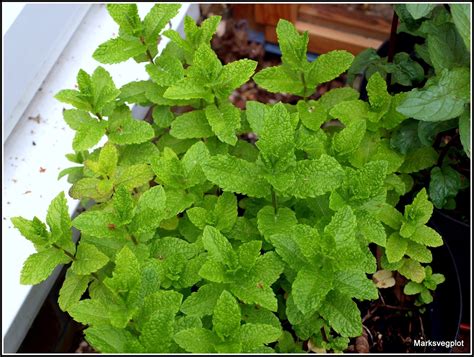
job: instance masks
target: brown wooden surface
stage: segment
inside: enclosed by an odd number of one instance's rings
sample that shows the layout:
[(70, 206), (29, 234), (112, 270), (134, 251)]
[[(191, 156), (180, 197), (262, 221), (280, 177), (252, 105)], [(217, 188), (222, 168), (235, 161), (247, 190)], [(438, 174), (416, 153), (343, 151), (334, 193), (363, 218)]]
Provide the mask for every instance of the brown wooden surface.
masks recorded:
[(367, 48), (377, 48), (389, 37), (391, 21), (384, 16), (379, 16), (342, 5), (326, 4), (232, 4), (233, 11), (235, 18), (246, 18), (253, 29), (259, 31), (264, 30), (265, 38), (267, 42), (277, 43), (276, 28), (278, 21), (282, 18), (293, 22), (299, 31), (309, 31), (309, 51), (321, 54), (332, 50), (343, 49), (356, 54)]

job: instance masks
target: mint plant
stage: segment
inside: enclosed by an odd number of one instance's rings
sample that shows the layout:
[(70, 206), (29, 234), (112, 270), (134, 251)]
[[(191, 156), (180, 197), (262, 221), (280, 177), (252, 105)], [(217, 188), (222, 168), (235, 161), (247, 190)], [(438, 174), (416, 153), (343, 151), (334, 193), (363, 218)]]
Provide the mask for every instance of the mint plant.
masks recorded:
[[(70, 196), (80, 200), (88, 208), (71, 221), (63, 192), (51, 202), (46, 218), (49, 228), (38, 219), (12, 218), (13, 223), (38, 251), (26, 260), (21, 276), (22, 284), (37, 284), (46, 279), (57, 265), (70, 263), (59, 297), (59, 307), (85, 326), (85, 338), (97, 351), (109, 353), (154, 353), (165, 352), (225, 353), (302, 352), (304, 340), (324, 350), (343, 351), (351, 338), (362, 335), (362, 321), (357, 301), (378, 299), (379, 291), (369, 276), (377, 271), (378, 267), (397, 272), (406, 278), (405, 294), (416, 295), (419, 304), (432, 302), (431, 292), (444, 278), (429, 268), (432, 257), (429, 247), (442, 246), (442, 238), (426, 225), (433, 208), (424, 188), (402, 214), (395, 207), (401, 195), (411, 190), (412, 180), (407, 174), (424, 165), (423, 156), (399, 153), (391, 147), (388, 133), (407, 118), (396, 109), (403, 96), (388, 94), (386, 83), (380, 74), (371, 75), (367, 86), (369, 101), (360, 100), (358, 91), (348, 87), (330, 90), (317, 100), (307, 100), (320, 84), (338, 77), (350, 67), (354, 56), (342, 50), (324, 54), (311, 63), (306, 58), (308, 34), (299, 34), (291, 23), (281, 19), (277, 31), (283, 55), (281, 66), (267, 68), (254, 75), (256, 62), (244, 59), (223, 66), (209, 45), (220, 19), (212, 16), (198, 27), (190, 17), (185, 18), (185, 38), (164, 26), (177, 13), (177, 5), (156, 4), (142, 22), (134, 4), (108, 4), (109, 13), (120, 27), (119, 36), (99, 46), (93, 57), (103, 63), (115, 63), (132, 58), (145, 64), (151, 80), (132, 82), (117, 89), (107, 71), (100, 66), (90, 75), (81, 70), (77, 76), (78, 90), (61, 90), (55, 98), (76, 108), (64, 111), (64, 120), (76, 133), (68, 158), (77, 165), (63, 170), (58, 177), (66, 176), (71, 184)], [(228, 98), (232, 91), (253, 77), (257, 84), (271, 91), (289, 92), (302, 97), (296, 104), (269, 104), (249, 101), (244, 111), (235, 107)], [(129, 105), (137, 104), (152, 106), (152, 123), (133, 119)], [(171, 40), (160, 54), (155, 47), (161, 35)], [(78, 244), (72, 242), (72, 226), (81, 232)], [(244, 139), (247, 133), (257, 134), (256, 145)], [(371, 247), (382, 252), (378, 262)], [(105, 135), (106, 144), (97, 145)]]
[[(456, 207), (455, 198), (460, 191), (469, 187), (469, 181), (464, 172), (457, 168), (459, 160), (470, 159), (470, 9), (468, 5), (460, 4), (450, 4), (448, 11), (444, 6), (433, 4), (398, 4), (393, 7), (401, 20), (398, 31), (422, 38), (424, 42), (415, 44), (414, 53), (398, 52), (394, 57), (392, 62), (388, 63), (387, 58), (379, 56), (374, 49), (367, 49), (357, 56), (349, 70), (349, 80), (352, 81), (358, 73), (365, 72), (367, 79), (376, 72), (384, 76), (391, 75), (391, 84), (397, 84), (407, 88), (400, 95), (396, 110), (408, 119), (393, 131), (391, 138), (391, 146), (403, 154), (422, 155), (426, 163), (412, 172), (430, 168), (429, 183), (429, 196), (437, 208), (452, 209)], [(440, 139), (443, 133), (455, 130), (451, 144), (443, 144)], [(463, 149), (458, 150), (456, 145)]]

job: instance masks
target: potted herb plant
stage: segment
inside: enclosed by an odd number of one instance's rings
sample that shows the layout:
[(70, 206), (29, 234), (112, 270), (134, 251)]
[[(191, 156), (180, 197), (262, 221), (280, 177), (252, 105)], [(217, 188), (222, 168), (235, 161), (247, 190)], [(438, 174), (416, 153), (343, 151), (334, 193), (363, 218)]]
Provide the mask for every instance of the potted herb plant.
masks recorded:
[[(444, 276), (431, 268), (431, 248), (443, 245), (441, 235), (426, 225), (434, 208), (424, 187), (400, 211), (396, 207), (400, 198), (413, 188), (407, 168), (417, 163), (393, 149), (386, 134), (404, 115), (397, 111), (399, 96), (388, 93), (386, 82), (379, 73), (370, 77), (367, 85), (368, 101), (359, 99), (360, 92), (348, 87), (333, 89), (316, 100), (307, 99), (319, 85), (340, 76), (352, 65), (353, 55), (345, 51), (333, 51), (307, 62), (308, 33), (299, 34), (292, 23), (281, 19), (277, 29), (283, 64), (254, 73), (257, 62), (245, 59), (222, 65), (209, 44), (220, 20), (216, 15), (197, 25), (189, 16), (185, 21), (185, 39), (173, 30), (162, 31), (165, 25), (177, 12), (180, 5), (156, 4), (142, 21), (134, 4), (108, 4), (109, 13), (120, 27), (119, 36), (101, 44), (93, 56), (101, 63), (117, 63), (132, 58), (145, 65), (151, 80), (132, 82), (118, 89), (105, 69), (99, 66), (91, 75), (81, 70), (77, 77), (78, 90), (61, 90), (55, 98), (74, 107), (63, 112), (65, 121), (76, 133), (69, 158), (77, 165), (62, 172), (72, 184), (69, 195), (86, 203), (87, 209), (71, 221), (63, 192), (52, 201), (44, 223), (39, 219), (12, 218), (13, 223), (38, 251), (26, 260), (20, 279), (23, 284), (40, 284), (58, 264), (70, 264), (57, 303), (77, 321), (87, 326), (84, 337), (97, 351), (112, 353), (168, 353), (173, 352), (218, 353), (301, 352), (305, 350), (345, 351), (351, 339), (364, 334), (360, 305), (379, 298), (380, 289), (393, 285), (395, 275), (406, 298), (419, 305), (430, 303), (437, 285), (443, 283)], [(302, 98), (295, 104), (248, 102), (244, 111), (237, 108), (228, 100), (230, 93), (253, 77), (258, 85), (270, 91), (291, 93)], [(138, 104), (153, 106), (152, 123), (134, 120), (129, 105)], [(158, 55), (156, 45), (160, 35), (172, 40)], [(71, 239), (72, 226), (82, 233), (77, 246)], [(254, 145), (246, 140), (243, 134), (252, 132), (259, 138)], [(105, 135), (106, 144), (97, 145)]]

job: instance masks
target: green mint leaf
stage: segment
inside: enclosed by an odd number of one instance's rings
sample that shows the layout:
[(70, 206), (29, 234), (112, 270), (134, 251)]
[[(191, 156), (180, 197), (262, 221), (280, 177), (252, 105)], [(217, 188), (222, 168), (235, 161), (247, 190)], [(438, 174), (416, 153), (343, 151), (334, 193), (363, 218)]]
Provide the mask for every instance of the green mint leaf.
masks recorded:
[(120, 27), (120, 31), (131, 35), (135, 34), (137, 30), (139, 30), (141, 25), (141, 21), (138, 13), (138, 9), (136, 4), (107, 4), (107, 10), (109, 14), (113, 19)]
[(147, 142), (139, 144), (133, 144), (121, 146), (118, 147), (119, 153), (119, 166), (128, 166), (138, 164), (151, 164), (151, 162), (159, 156), (159, 151), (156, 145), (150, 142)]
[(154, 44), (156, 48), (156, 46), (159, 35), (168, 22), (177, 15), (181, 6), (180, 4), (155, 4), (148, 13), (145, 17), (143, 21), (145, 40), (147, 44)]
[(321, 269), (317, 270), (313, 268), (310, 269), (304, 268), (299, 271), (292, 285), (292, 292), (294, 301), (298, 309), (304, 314), (309, 314), (313, 313), (320, 308), (323, 301), (330, 290), (332, 289), (333, 285), (332, 279), (327, 277)]
[(366, 242), (371, 242), (375, 243), (380, 246), (385, 247), (386, 243), (386, 234), (385, 229), (380, 221), (371, 214), (366, 211), (361, 210), (357, 210), (355, 213), (357, 218), (357, 224), (359, 232), (364, 236)]
[(161, 55), (156, 60), (154, 64), (146, 64), (146, 70), (152, 80), (156, 83), (161, 86), (170, 86), (174, 84), (180, 80), (184, 77), (184, 70), (180, 60), (176, 57)]
[(46, 225), (35, 216), (32, 220), (28, 220), (22, 217), (12, 217), (11, 221), (14, 227), (20, 231), (21, 235), (33, 243), (37, 249), (44, 246), (48, 244), (49, 240), (49, 234), (46, 228)]
[(301, 70), (307, 62), (306, 52), (309, 39), (307, 31), (300, 35), (292, 23), (281, 18), (278, 22), (276, 29), (278, 41), (282, 54), (282, 62), (296, 70)]
[(214, 209), (214, 214), (216, 218), (216, 227), (218, 230), (226, 232), (231, 230), (235, 223), (237, 219), (237, 200), (234, 194), (229, 192), (224, 192), (218, 199), (216, 205)]
[(121, 92), (116, 88), (114, 83), (109, 73), (103, 68), (99, 66), (93, 73), (91, 77), (91, 102), (94, 113), (99, 113), (103, 114), (103, 111), (106, 105), (110, 104)]
[(428, 33), (427, 40), (428, 52), (432, 63), (436, 73), (441, 73), (443, 69), (454, 69), (457, 67), (465, 67), (469, 66), (470, 60), (469, 51), (468, 53), (469, 47), (466, 47), (463, 39), (452, 22), (448, 22), (432, 27)]
[(354, 200), (366, 200), (374, 197), (380, 194), (380, 190), (383, 190), (386, 176), (387, 176), (387, 162), (381, 160), (377, 161), (371, 161), (366, 164), (359, 170), (347, 170), (343, 186), (350, 191)]
[(24, 262), (20, 277), (20, 283), (24, 285), (35, 285), (47, 279), (51, 274), (57, 265), (70, 263), (71, 258), (67, 256), (60, 250), (54, 248), (50, 248), (33, 254), (29, 256), (25, 262)]
[(200, 229), (204, 229), (204, 227), (212, 222), (208, 214), (207, 210), (201, 207), (194, 207), (187, 210), (187, 215), (189, 219), (194, 225)]
[(428, 16), (432, 11), (435, 8), (436, 4), (406, 4), (405, 6), (408, 12), (409, 12), (413, 19), (417, 20)]
[(115, 260), (115, 267), (112, 276), (105, 279), (104, 284), (112, 290), (118, 293), (122, 291), (126, 292), (130, 295), (133, 289), (139, 286), (141, 280), (140, 277), (140, 268), (138, 260), (134, 253), (125, 245), (117, 254)]
[(285, 234), (289, 233), (292, 229), (298, 222), (295, 213), (290, 209), (285, 207), (279, 208), (276, 214), (273, 207), (270, 206), (266, 206), (259, 210), (257, 216), (258, 228), (262, 235), (268, 240), (275, 234)]
[(146, 352), (153, 353), (162, 353), (170, 350), (173, 339), (174, 316), (159, 312), (152, 314), (148, 321), (143, 326), (141, 330), (140, 339), (141, 344), (145, 347)]
[(242, 59), (227, 64), (223, 66), (219, 76), (213, 87), (214, 92), (216, 96), (223, 99), (227, 99), (234, 89), (238, 88), (248, 81), (253, 74), (257, 66), (257, 62), (247, 59)]
[(407, 246), (406, 255), (413, 259), (417, 260), (418, 262), (425, 263), (430, 263), (432, 260), (432, 255), (430, 250), (423, 245), (422, 244), (414, 243), (413, 241), (409, 241)]
[(443, 240), (441, 236), (433, 229), (429, 227), (423, 225), (415, 229), (417, 230), (408, 238), (413, 241), (427, 246), (434, 247), (438, 247), (443, 245)]
[(265, 119), (266, 112), (270, 109), (264, 104), (257, 101), (246, 101), (246, 110), (245, 112), (247, 121), (248, 121), (252, 131), (258, 135), (260, 135), (263, 130)]
[(406, 253), (408, 244), (408, 240), (400, 236), (398, 232), (394, 232), (387, 238), (386, 249), (385, 251), (388, 259), (388, 263), (394, 263), (399, 261)]
[(460, 174), (449, 166), (445, 166), (441, 168), (439, 167), (434, 167), (431, 171), (431, 177), (429, 187), (429, 194), (432, 201), (435, 207), (440, 209), (444, 207), (447, 203), (450, 198), (455, 198), (461, 188), (461, 178)]
[(149, 165), (145, 164), (135, 164), (137, 165), (125, 166), (121, 166), (117, 167), (117, 170), (114, 178), (116, 186), (122, 185), (129, 190), (143, 185), (149, 183), (149, 181), (153, 179), (154, 175), (153, 171)]
[(425, 187), (419, 191), (411, 204), (405, 206), (404, 217), (409, 222), (413, 222), (416, 226), (420, 226), (426, 224), (430, 218), (432, 214), (433, 210), (433, 204), (428, 200), (428, 196)]
[(436, 164), (438, 157), (438, 153), (430, 146), (425, 146), (409, 151), (407, 155), (405, 156), (405, 160), (398, 170), (401, 173), (411, 173), (420, 171), (431, 167)]
[(279, 66), (269, 67), (262, 70), (255, 74), (253, 78), (257, 85), (273, 93), (278, 93), (280, 92), (298, 95), (302, 95), (304, 91), (304, 87), (299, 78), (297, 73), (290, 68), (283, 65)]
[(174, 341), (182, 348), (187, 352), (196, 353), (210, 353), (215, 352), (214, 345), (218, 343), (219, 339), (214, 333), (206, 329), (202, 328), (192, 328), (190, 329), (182, 330), (174, 335)]
[(91, 235), (95, 237), (102, 238), (108, 238), (123, 237), (125, 233), (124, 229), (115, 226), (115, 218), (113, 214), (108, 212), (102, 211), (88, 211), (83, 213), (78, 216), (72, 221), (72, 225), (83, 233)]
[(294, 171), (295, 179), (295, 184), (292, 188), (291, 194), (296, 197), (302, 198), (309, 197), (316, 197), (332, 191), (339, 187), (342, 183), (344, 175), (344, 171), (335, 158), (324, 154), (319, 159), (311, 160), (305, 160), (297, 161)]
[(168, 187), (181, 188), (185, 186), (184, 169), (178, 157), (174, 151), (170, 148), (166, 147), (163, 152), (161, 157), (160, 157), (152, 163), (152, 170), (156, 173), (157, 177), (157, 181), (164, 185)]
[[(121, 353), (125, 352), (134, 353), (143, 353), (143, 347), (140, 346), (136, 347), (136, 338), (129, 332), (124, 329), (114, 327), (107, 324), (107, 325), (96, 326), (90, 327), (85, 330), (85, 338), (94, 349), (103, 353)], [(135, 345), (135, 349), (131, 347)]]
[(372, 48), (369, 48), (362, 51), (355, 56), (350, 68), (348, 69), (347, 78), (348, 84), (351, 85), (353, 84), (355, 78), (359, 75), (363, 75), (371, 64), (375, 63), (380, 60), (380, 56), (376, 52), (376, 50)]
[(65, 122), (73, 129), (77, 131), (75, 137), (74, 137), (72, 146), (75, 151), (85, 151), (98, 143), (105, 133), (107, 124), (91, 117), (88, 112), (81, 110), (67, 110), (63, 112)]
[(68, 269), (64, 282), (59, 292), (59, 296), (58, 301), (60, 307), (62, 311), (66, 311), (72, 306), (78, 302), (88, 287), (89, 283), (92, 279), (89, 275), (79, 275), (74, 273), (72, 269)]
[(237, 141), (237, 138), (235, 134), (236, 130), (240, 128), (240, 110), (229, 103), (220, 105), (219, 108), (215, 105), (210, 105), (206, 107), (205, 111), (206, 117), (213, 131), (220, 140), (231, 145), (235, 145)]
[(215, 284), (206, 284), (201, 286), (197, 292), (193, 292), (183, 303), (181, 307), (181, 311), (187, 315), (194, 315), (200, 318), (207, 315), (212, 315), (213, 311), (218, 299), (221, 294), (223, 289), (221, 285)]
[(414, 281), (414, 282), (421, 283), (425, 278), (425, 270), (421, 264), (417, 261), (412, 259), (404, 259), (404, 263), (403, 264), (398, 270), (398, 272), (407, 278)]
[(360, 312), (356, 304), (347, 296), (335, 290), (331, 290), (326, 297), (325, 301), (320, 308), (320, 313), (323, 318), (329, 321), (332, 328), (342, 336), (351, 337), (359, 336), (362, 332), (362, 326)]
[(387, 91), (387, 85), (385, 81), (378, 71), (376, 72), (368, 79), (367, 90), (370, 104), (372, 108), (376, 110), (380, 110), (385, 107), (387, 107), (390, 101), (390, 95)]
[(212, 320), (214, 329), (217, 335), (222, 339), (224, 339), (234, 334), (240, 327), (241, 314), (239, 305), (233, 296), (228, 291), (224, 290), (218, 299), (214, 309), (213, 318)]
[(132, 221), (130, 224), (130, 229), (134, 232), (138, 233), (151, 232), (155, 230), (159, 225), (165, 213), (166, 203), (166, 195), (162, 186), (156, 186), (143, 193), (138, 201), (134, 216)]
[(91, 104), (88, 97), (76, 90), (72, 90), (66, 89), (67, 90), (62, 90), (58, 92), (55, 96), (56, 99), (64, 103), (70, 104), (77, 108), (82, 110), (89, 111), (92, 109)]
[(222, 65), (216, 54), (212, 49), (209, 44), (201, 44), (197, 49), (194, 54), (193, 61), (192, 65), (187, 69), (187, 77), (198, 82), (202, 84), (215, 83), (220, 75), (222, 69)]
[(130, 82), (124, 85), (120, 89), (120, 93), (119, 98), (120, 102), (135, 103), (140, 104), (144, 106), (149, 105), (149, 100), (146, 96), (146, 92), (152, 87), (152, 83), (148, 80), (136, 81)]
[(237, 264), (238, 259), (236, 254), (232, 246), (224, 235), (223, 235), (215, 228), (211, 226), (205, 226), (203, 233), (203, 237), (202, 239), (204, 247), (209, 253), (211, 258), (217, 262), (225, 264), (230, 268), (235, 268)]
[(101, 173), (102, 173), (108, 177), (112, 177), (116, 170), (118, 161), (118, 152), (116, 146), (109, 142), (104, 145), (100, 151), (98, 163), (98, 167)]
[(396, 109), (404, 115), (420, 120), (429, 121), (441, 121), (450, 119), (460, 116), (464, 110), (464, 105), (469, 99), (469, 71), (465, 68), (458, 68), (451, 70), (443, 70), (440, 75), (434, 83), (433, 82), (421, 89), (414, 89), (406, 94), (405, 98)]
[(158, 105), (153, 108), (153, 110), (152, 115), (154, 124), (155, 124), (160, 128), (168, 128), (171, 124), (175, 118), (174, 114), (171, 112), (171, 108), (168, 106), (162, 106)]
[(155, 133), (151, 125), (144, 121), (139, 121), (133, 118), (130, 109), (125, 107), (122, 109), (116, 110), (110, 117), (108, 123), (108, 138), (111, 143), (122, 145), (127, 144), (139, 144), (148, 141), (154, 137)]
[(419, 293), (423, 290), (423, 285), (415, 282), (413, 281), (409, 281), (405, 286), (403, 292), (407, 295), (415, 295)]
[(213, 97), (211, 92), (208, 88), (204, 87), (201, 83), (193, 79), (184, 78), (186, 79), (181, 80), (172, 86), (165, 90), (163, 97), (167, 99), (189, 100), (192, 99), (203, 99), (208, 102), (212, 102)]
[(409, 54), (404, 52), (400, 52), (395, 55), (393, 61), (395, 70), (391, 71), (392, 77), (392, 83), (398, 83), (405, 86), (412, 86), (424, 79), (424, 70), (422, 66), (417, 62), (411, 58)]
[(242, 325), (239, 332), (239, 336), (242, 343), (242, 352), (250, 352), (256, 348), (260, 346), (268, 344), (277, 340), (281, 336), (282, 332), (281, 330), (270, 325), (264, 324), (251, 323), (247, 323)]
[(365, 273), (359, 270), (353, 270), (351, 271), (340, 271), (336, 272), (333, 283), (334, 287), (342, 293), (348, 296), (353, 297), (360, 300), (374, 300), (378, 298), (378, 291), (376, 286), (371, 279), (368, 279)]
[(131, 58), (141, 54), (145, 52), (146, 48), (144, 44), (136, 37), (130, 36), (124, 34), (124, 35), (107, 41), (103, 43), (97, 48), (93, 54), (93, 58), (99, 62), (105, 64), (113, 64), (123, 62)]
[(74, 254), (74, 248), (72, 243), (71, 220), (67, 203), (64, 192), (60, 192), (51, 202), (48, 208), (46, 219), (47, 224), (50, 228), (52, 242), (57, 242), (62, 247)]
[(261, 177), (262, 171), (256, 164), (228, 155), (217, 155), (211, 157), (202, 164), (203, 171), (209, 181), (218, 185), (225, 191), (227, 191), (244, 194), (254, 197), (264, 197), (270, 194), (270, 185)]
[(262, 241), (250, 241), (242, 244), (238, 249), (238, 256), (240, 265), (246, 269), (252, 268), (255, 264), (257, 259), (260, 255), (260, 251), (262, 246)]
[(470, 123), (470, 112), (467, 110), (465, 110), (459, 119), (459, 132), (462, 145), (468, 157), (471, 158), (471, 144)]
[(171, 127), (170, 134), (174, 137), (179, 139), (200, 138), (207, 138), (214, 135), (213, 131), (210, 126), (206, 117), (205, 111), (201, 110), (195, 110), (188, 113), (183, 114), (179, 116), (171, 123)]
[(309, 69), (306, 75), (308, 84), (309, 87), (313, 88), (322, 83), (328, 82), (336, 78), (347, 70), (349, 69), (354, 58), (352, 54), (343, 50), (336, 50), (320, 55), (310, 64)]
[(290, 119), (290, 115), (282, 103), (279, 103), (266, 112), (265, 121), (258, 141), (256, 145), (260, 150), (260, 152), (266, 162), (272, 167), (277, 167), (280, 169), (285, 169), (292, 160), (294, 160), (294, 128)]
[(470, 12), (470, 7), (466, 4), (450, 4), (450, 9), (453, 20), (455, 25), (458, 32), (461, 36), (467, 49), (469, 50), (470, 42), (470, 33), (471, 35), (470, 26), (471, 19)]
[(95, 299), (86, 299), (80, 301), (74, 305), (69, 308), (68, 312), (71, 316), (75, 320), (85, 325), (101, 325), (108, 324), (110, 321), (108, 312), (100, 301)]
[(77, 248), (76, 259), (71, 266), (71, 271), (78, 275), (87, 275), (95, 272), (104, 266), (109, 261), (108, 257), (95, 247), (94, 245), (83, 242), (81, 242)]
[(133, 215), (134, 202), (132, 197), (127, 189), (123, 186), (119, 186), (115, 191), (112, 201), (113, 207), (114, 207), (117, 219), (117, 223), (124, 225), (130, 223), (132, 219)]

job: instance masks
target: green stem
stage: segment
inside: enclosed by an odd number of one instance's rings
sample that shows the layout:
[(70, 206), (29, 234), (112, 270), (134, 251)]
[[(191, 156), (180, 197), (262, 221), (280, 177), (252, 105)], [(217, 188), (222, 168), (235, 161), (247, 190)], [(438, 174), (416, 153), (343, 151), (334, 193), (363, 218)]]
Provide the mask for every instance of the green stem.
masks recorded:
[(98, 118), (98, 119), (102, 121), (103, 119), (104, 118), (100, 115), (102, 114), (96, 113), (96, 115)]
[(135, 245), (138, 245), (139, 244), (136, 238), (132, 235), (130, 235), (131, 239)]
[(274, 210), (275, 215), (276, 215), (278, 210), (278, 206), (277, 197), (275, 192), (272, 186), (271, 191), (272, 199), (272, 203)]
[(151, 64), (155, 64), (154, 63), (153, 57), (148, 49), (147, 48), (146, 53), (148, 58)]
[(77, 259), (76, 257), (67, 251), (60, 247), (54, 243), (53, 242), (52, 246), (57, 249), (63, 251), (65, 255), (66, 254), (69, 257), (74, 261), (78, 260)]
[(303, 84), (304, 90), (303, 97), (305, 102), (307, 101), (307, 97), (308, 97), (306, 93), (307, 91), (307, 86), (305, 77), (303, 72), (301, 72), (301, 79)]

